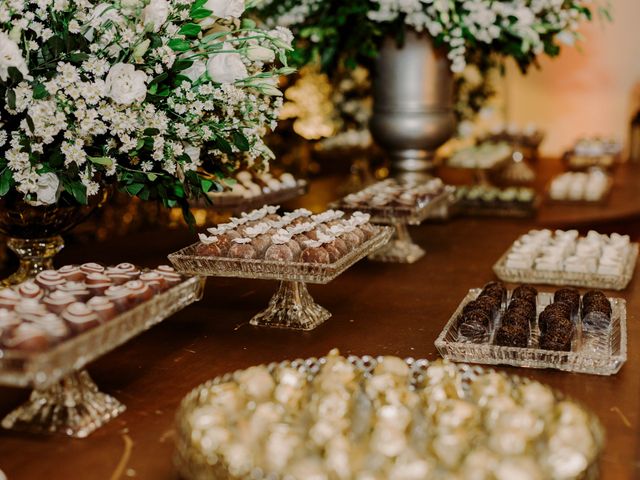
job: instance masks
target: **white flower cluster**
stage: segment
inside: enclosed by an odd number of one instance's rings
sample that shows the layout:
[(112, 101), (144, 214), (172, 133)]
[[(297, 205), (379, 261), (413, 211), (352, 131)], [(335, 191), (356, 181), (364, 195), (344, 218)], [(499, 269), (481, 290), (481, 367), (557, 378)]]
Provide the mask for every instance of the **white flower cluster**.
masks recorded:
[(277, 69), (275, 64), (291, 46), (292, 33), (279, 27), (270, 31), (241, 28), (239, 17), (244, 13), (244, 0), (106, 0), (98, 5), (90, 0), (0, 0), (0, 180), (11, 174), (11, 184), (29, 200), (37, 204), (54, 203), (63, 187), (76, 181), (89, 197), (100, 190), (100, 177), (144, 172), (151, 181), (161, 174), (184, 181), (184, 173), (199, 168), (208, 155), (217, 155), (222, 162), (235, 153), (251, 161), (261, 157), (269, 160), (271, 153), (260, 139), (266, 129), (274, 127), (282, 103), (276, 80), (289, 69)]
[[(448, 48), (448, 54), (453, 72), (460, 72), (466, 67), (466, 55), (470, 45), (477, 46), (488, 45), (493, 51), (514, 56), (543, 53), (545, 46), (545, 35), (552, 34), (560, 43), (573, 44), (576, 38), (576, 29), (580, 22), (585, 19), (584, 7), (591, 0), (369, 0), (370, 8), (366, 17), (373, 22), (389, 24), (401, 22), (419, 32), (425, 31)], [(316, 23), (310, 18), (326, 9), (322, 9), (332, 0), (264, 0), (261, 5), (261, 9), (268, 8), (276, 13), (266, 20), (268, 24), (282, 25), (298, 30)], [(517, 53), (506, 45), (516, 43)], [(316, 40), (311, 34), (310, 41)]]

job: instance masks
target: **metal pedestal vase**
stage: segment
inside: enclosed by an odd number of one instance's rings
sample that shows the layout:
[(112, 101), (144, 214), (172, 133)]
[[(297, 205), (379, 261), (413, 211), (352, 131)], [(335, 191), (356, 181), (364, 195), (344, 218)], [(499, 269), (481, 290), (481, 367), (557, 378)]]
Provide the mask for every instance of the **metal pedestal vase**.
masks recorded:
[(455, 128), (455, 120), (453, 108), (453, 79), (450, 67), (450, 63), (444, 54), (435, 48), (430, 37), (410, 30), (406, 32), (404, 44), (399, 46), (395, 38), (388, 37), (383, 43), (377, 60), (374, 81), (374, 112), (369, 126), (375, 141), (390, 155), (392, 169), (401, 174), (411, 173), (415, 176), (426, 171), (433, 166), (433, 155), (436, 149), (450, 138)]

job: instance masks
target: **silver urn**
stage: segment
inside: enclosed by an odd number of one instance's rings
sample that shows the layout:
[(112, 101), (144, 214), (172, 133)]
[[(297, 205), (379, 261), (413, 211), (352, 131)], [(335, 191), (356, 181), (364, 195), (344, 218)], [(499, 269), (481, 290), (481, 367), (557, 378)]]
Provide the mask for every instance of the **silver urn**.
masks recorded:
[(424, 172), (434, 165), (432, 161), (435, 150), (452, 136), (455, 129), (455, 120), (453, 106), (453, 78), (450, 68), (450, 62), (442, 52), (435, 48), (429, 35), (407, 30), (404, 44), (399, 47), (395, 38), (389, 36), (384, 42), (377, 58), (373, 84), (374, 110), (370, 125), (370, 129), (377, 144), (390, 156), (392, 168), (398, 173), (409, 172)]

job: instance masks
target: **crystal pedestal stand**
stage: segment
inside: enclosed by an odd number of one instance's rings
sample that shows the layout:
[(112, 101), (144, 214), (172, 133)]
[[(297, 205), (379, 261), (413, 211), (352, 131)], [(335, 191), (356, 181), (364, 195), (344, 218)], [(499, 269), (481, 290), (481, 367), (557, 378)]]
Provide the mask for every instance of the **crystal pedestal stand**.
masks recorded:
[(267, 309), (253, 317), (250, 321), (250, 325), (301, 330), (312, 330), (331, 317), (331, 313), (327, 310), (314, 302), (306, 287), (305, 283), (292, 281), (281, 281), (277, 292), (271, 299)]
[(41, 390), (33, 390), (29, 401), (19, 407), (4, 418), (1, 426), (7, 429), (37, 433), (59, 433), (78, 438), (86, 437), (98, 428), (120, 414), (125, 410), (125, 406), (113, 397), (100, 392), (86, 370), (80, 370), (69, 375), (47, 389)]
[(0, 283), (0, 287), (5, 287), (13, 285), (34, 277), (43, 270), (53, 269), (53, 257), (64, 248), (64, 242), (61, 236), (54, 236), (49, 238), (35, 239), (9, 238), (7, 244), (10, 249), (15, 252), (19, 259), (19, 267), (17, 271)]
[(407, 224), (394, 219), (392, 223), (395, 228), (395, 234), (386, 246), (385, 246), (368, 257), (375, 261), (399, 263), (414, 263), (426, 254), (421, 247), (414, 243), (410, 236), (408, 229)]

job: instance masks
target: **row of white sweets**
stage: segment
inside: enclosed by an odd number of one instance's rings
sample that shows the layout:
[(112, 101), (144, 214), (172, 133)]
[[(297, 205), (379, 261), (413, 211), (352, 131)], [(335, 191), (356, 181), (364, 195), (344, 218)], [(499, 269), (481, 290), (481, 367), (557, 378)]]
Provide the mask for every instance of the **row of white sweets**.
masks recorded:
[(607, 192), (610, 181), (609, 176), (605, 173), (597, 170), (588, 173), (580, 172), (567, 172), (557, 176), (551, 181), (549, 194), (551, 198), (555, 200), (586, 201), (598, 201), (604, 198)]
[(621, 275), (624, 270), (630, 247), (630, 236), (614, 233), (610, 236), (593, 231), (589, 231), (586, 237), (579, 237), (578, 230), (571, 230), (567, 231), (557, 230), (553, 233), (549, 230), (532, 230), (516, 241), (507, 255), (506, 267), (514, 269), (533, 269), (541, 271), (561, 271), (579, 273), (595, 273), (603, 275)]

